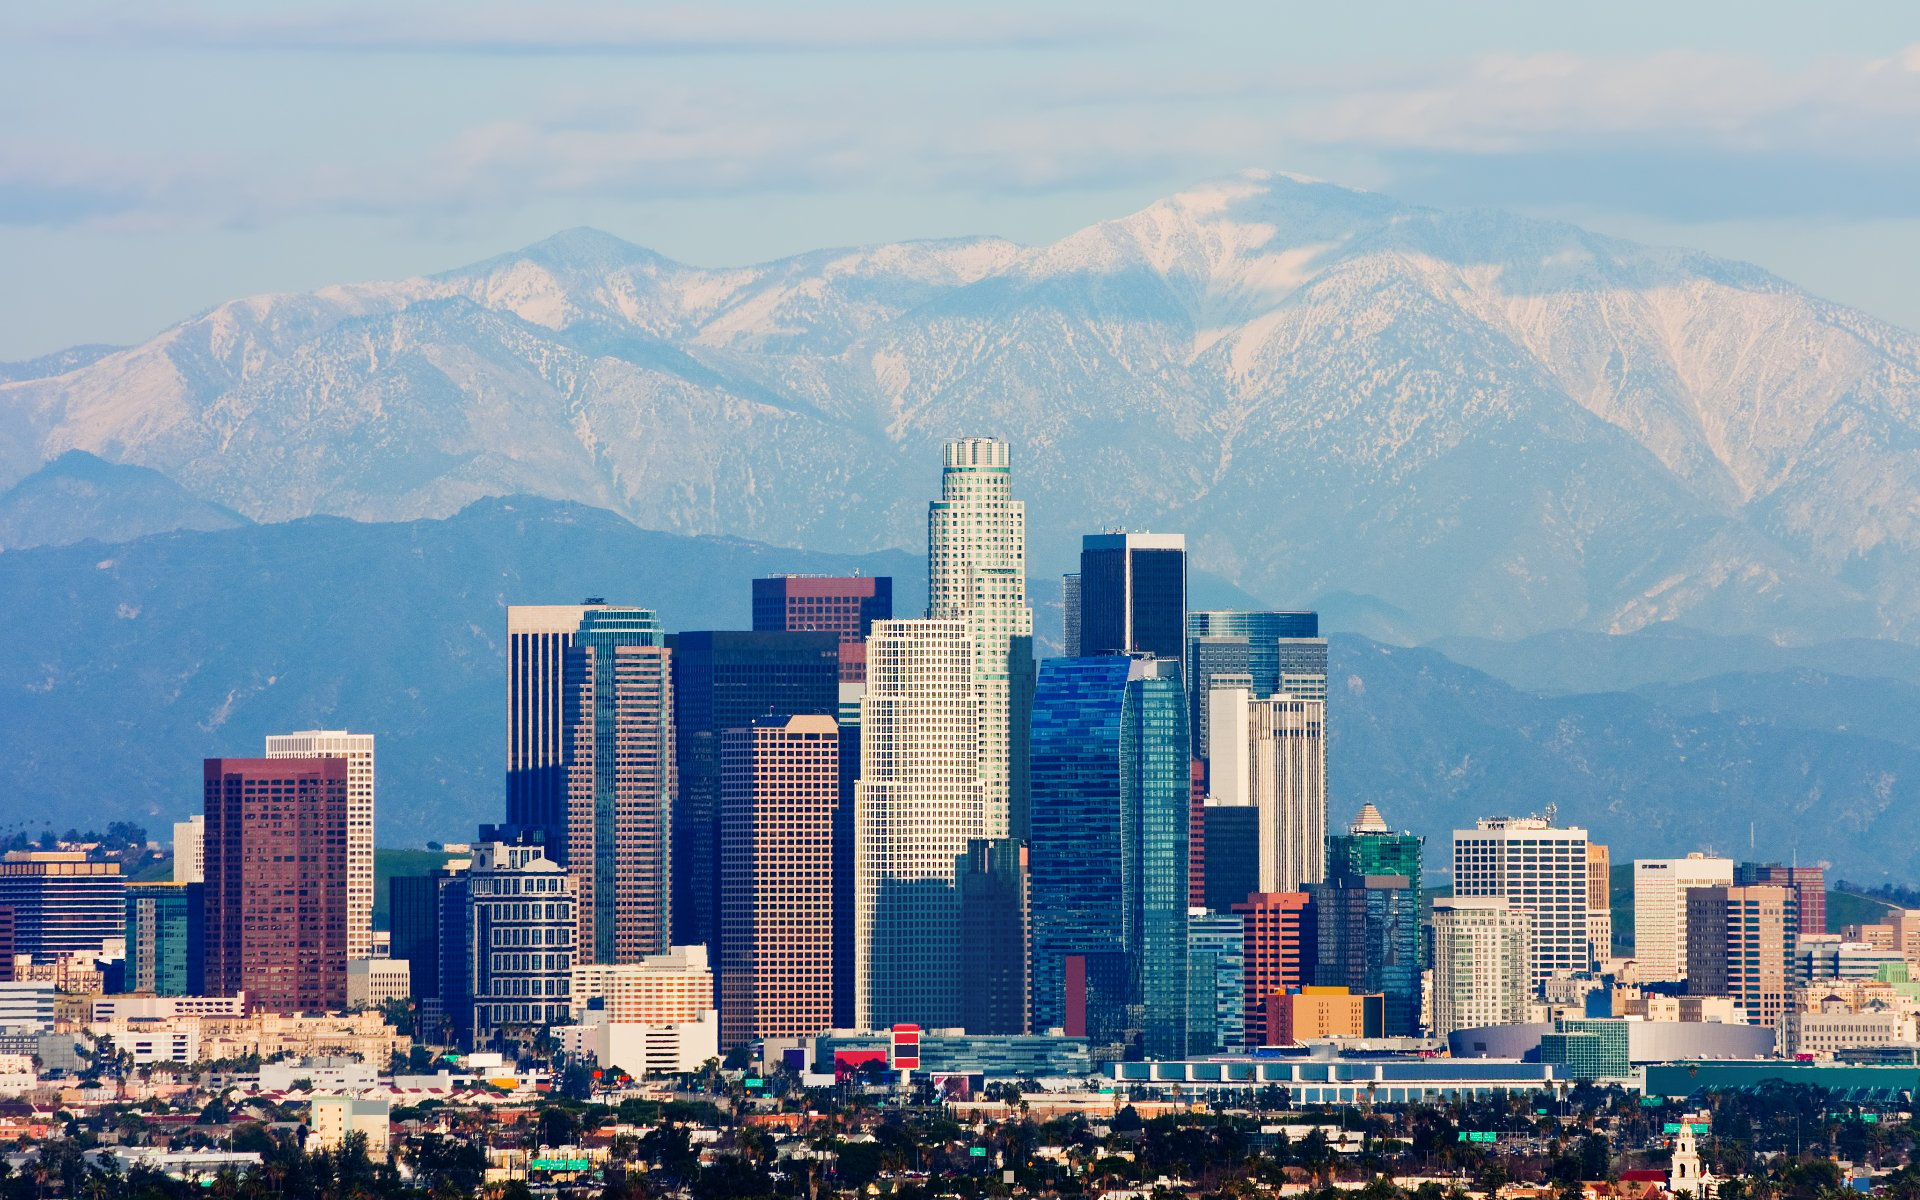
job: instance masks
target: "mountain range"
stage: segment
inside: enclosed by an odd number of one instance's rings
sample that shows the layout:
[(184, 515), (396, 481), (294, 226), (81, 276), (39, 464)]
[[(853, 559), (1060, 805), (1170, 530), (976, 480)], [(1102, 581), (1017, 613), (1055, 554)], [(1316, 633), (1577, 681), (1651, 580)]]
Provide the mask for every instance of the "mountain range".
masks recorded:
[(1193, 189), (1037, 248), (986, 238), (827, 250), (745, 268), (696, 268), (587, 229), (441, 275), (233, 300), (130, 348), (90, 346), (0, 369), (0, 487), (11, 486), (70, 449), (161, 472), (192, 496), (261, 523), (324, 515), (390, 523), (449, 516), (482, 498), (527, 493), (605, 508), (648, 528), (852, 553), (917, 546), (939, 441), (985, 431), (1011, 439), (1036, 563), (1066, 564), (1077, 533), (1115, 527), (1186, 530), (1198, 566), (1284, 605), (1337, 593), (1362, 598), (1353, 627), (1383, 633), (1511, 639), (1563, 630), (1623, 633), (1667, 622), (1776, 640), (1920, 639), (1920, 338), (1745, 265), (1497, 212), (1444, 212), (1286, 175), (1253, 172)]
[[(478, 501), (450, 518), (373, 524), (328, 517), (0, 552), (0, 712), (0, 825), (36, 833), (71, 812), (159, 828), (198, 809), (199, 757), (258, 754), (265, 733), (318, 726), (373, 731), (378, 739), (378, 836), (384, 846), (466, 838), (500, 816), (505, 606), (601, 596), (658, 608), (666, 628), (742, 628), (749, 619), (749, 578), (780, 571), (890, 573), (901, 614), (925, 605), (925, 559), (895, 551), (853, 556), (789, 550), (734, 538), (691, 537), (640, 530), (618, 515), (566, 502), (517, 497)], [(1920, 736), (1909, 719), (1920, 688), (1907, 680), (1842, 676), (1795, 665), (1601, 694), (1554, 696), (1526, 691), (1439, 653), (1337, 634), (1332, 641), (1329, 770), (1333, 824), (1373, 800), (1395, 824), (1424, 833), (1435, 870), (1445, 869), (1446, 831), (1484, 815), (1557, 809), (1625, 858), (1702, 848), (1833, 863), (1850, 879), (1920, 879)], [(1223, 584), (1201, 578), (1193, 591), (1201, 604), (1233, 600)], [(1057, 593), (1035, 598), (1041, 629), (1058, 629)]]

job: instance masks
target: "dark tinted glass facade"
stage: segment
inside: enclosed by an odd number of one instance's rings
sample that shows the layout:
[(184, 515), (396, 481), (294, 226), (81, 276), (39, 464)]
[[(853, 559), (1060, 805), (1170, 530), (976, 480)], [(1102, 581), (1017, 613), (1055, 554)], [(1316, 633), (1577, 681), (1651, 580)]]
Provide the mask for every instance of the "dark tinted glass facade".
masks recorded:
[[(1147, 1054), (1176, 1056), (1185, 1052), (1190, 771), (1184, 698), (1176, 663), (1109, 657), (1047, 660), (1041, 664), (1032, 724), (1033, 830), (1031, 858), (1035, 1028), (1082, 1024), (1096, 1043), (1136, 1037)], [(1125, 986), (1115, 985), (1115, 961), (1125, 963)]]
[(1188, 858), (1191, 782), (1184, 691), (1175, 661), (1134, 664), (1137, 676), (1143, 667), (1157, 673), (1129, 681), (1120, 743), (1126, 781), (1122, 796), (1125, 843), (1133, 860), (1125, 890), (1127, 909), (1127, 943), (1137, 962), (1142, 1013), (1142, 1049), (1149, 1058), (1174, 1058), (1186, 1054)]
[(1205, 834), (1204, 906), (1216, 912), (1226, 912), (1258, 890), (1259, 808), (1251, 805), (1240, 806), (1210, 805), (1204, 811)]
[(161, 996), (202, 995), (204, 888), (200, 883), (135, 883), (126, 886), (126, 989)]
[[(831, 632), (697, 631), (674, 634), (667, 640), (673, 654), (675, 747), (679, 789), (674, 812), (674, 944), (707, 944), (713, 962), (719, 962), (718, 891), (720, 772), (720, 739), (725, 730), (748, 728), (758, 719), (837, 714), (840, 635)], [(821, 582), (795, 579), (755, 582), (760, 583)]]
[(1186, 550), (1161, 543), (1178, 540), (1166, 535), (1105, 534), (1084, 536), (1079, 579), (1079, 653), (1083, 656), (1115, 654), (1143, 654), (1178, 661), (1185, 653)]
[(1029, 988), (1027, 850), (1017, 839), (972, 839), (958, 875), (961, 911), (961, 964), (964, 975), (960, 1009), (963, 1026), (969, 1034), (1025, 1034)]
[(1045, 660), (1040, 664), (1032, 717), (1031, 762), (1032, 797), (1031, 876), (1034, 1028), (1043, 1030), (1067, 1023), (1066, 958), (1124, 952), (1121, 879), (1122, 857), (1120, 737), (1129, 659), (1105, 657)]

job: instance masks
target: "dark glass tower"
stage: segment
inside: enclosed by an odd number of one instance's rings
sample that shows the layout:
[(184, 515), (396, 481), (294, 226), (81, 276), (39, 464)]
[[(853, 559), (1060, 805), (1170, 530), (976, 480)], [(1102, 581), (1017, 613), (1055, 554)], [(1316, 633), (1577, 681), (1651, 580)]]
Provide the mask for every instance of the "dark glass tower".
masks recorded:
[(1385, 996), (1385, 1032), (1390, 1036), (1410, 1036), (1417, 1032), (1420, 1003), (1420, 940), (1422, 845), (1419, 836), (1393, 832), (1370, 803), (1344, 834), (1329, 836), (1326, 881), (1307, 888), (1313, 899), (1317, 939), (1314, 982), (1320, 985), (1349, 987), (1353, 992), (1379, 993)]
[(1121, 754), (1124, 769), (1122, 797), (1123, 836), (1131, 861), (1125, 888), (1127, 945), (1136, 965), (1142, 1013), (1142, 1049), (1147, 1058), (1176, 1058), (1187, 1054), (1188, 887), (1191, 774), (1184, 689), (1176, 661), (1133, 659), (1122, 723)]
[(163, 996), (203, 995), (204, 885), (197, 883), (150, 882), (125, 885), (127, 990)]
[(959, 865), (958, 884), (961, 913), (961, 1015), (963, 1027), (971, 1034), (1017, 1034), (1026, 1033), (1030, 959), (1027, 940), (1028, 914), (1028, 850), (1018, 839), (972, 839)]
[(1125, 1024), (1124, 1002), (1117, 1012), (1087, 1009), (1084, 966), (1076, 978), (1082, 994), (1069, 995), (1068, 957), (1124, 955), (1120, 734), (1129, 661), (1119, 657), (1044, 660), (1040, 665), (1032, 718), (1032, 829), (1030, 858), (1033, 964), (1033, 1025), (1040, 1030), (1067, 1025), (1070, 1007), (1083, 1014), (1087, 1035), (1098, 1043), (1119, 1039)]
[(1184, 700), (1176, 663), (1102, 656), (1042, 662), (1032, 718), (1033, 833), (1031, 853), (1034, 1015), (1035, 1028), (1083, 1026), (1087, 1037), (1113, 1051), (1115, 1042), (1136, 1040), (1148, 1056), (1176, 1056), (1186, 1052), (1187, 885), (1190, 778)]
[(1186, 588), (1186, 554), (1183, 534), (1117, 533), (1084, 536), (1079, 577), (1079, 656), (1146, 654), (1178, 662), (1185, 654)]
[[(744, 631), (695, 631), (672, 634), (666, 641), (673, 654), (675, 749), (679, 791), (674, 810), (674, 944), (707, 944), (712, 962), (723, 962), (719, 945), (719, 820), (721, 785), (721, 738), (727, 730), (748, 729), (757, 721), (801, 715), (836, 716), (840, 674), (840, 635), (826, 630), (814, 632)], [(797, 584), (803, 580), (755, 581)]]

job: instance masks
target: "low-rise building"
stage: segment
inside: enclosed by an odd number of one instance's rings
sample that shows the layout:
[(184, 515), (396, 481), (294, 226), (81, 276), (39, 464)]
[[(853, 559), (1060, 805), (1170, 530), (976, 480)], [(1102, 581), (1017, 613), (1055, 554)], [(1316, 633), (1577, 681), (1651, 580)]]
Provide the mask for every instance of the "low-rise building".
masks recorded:
[[(150, 1039), (154, 1054), (168, 1048), (193, 1057), (150, 1061), (210, 1062), (256, 1057), (264, 1060), (285, 1056), (319, 1059), (348, 1056), (384, 1067), (395, 1054), (405, 1054), (412, 1041), (386, 1023), (376, 1011), (347, 1014), (289, 1015), (264, 1012), (242, 1017), (191, 1014), (155, 1017), (136, 1015), (138, 1004), (114, 1009), (110, 1020), (93, 1022), (87, 1029), (96, 1037), (112, 1037), (118, 1045), (142, 1038)], [(190, 998), (133, 998), (161, 1002)]]
[(408, 960), (379, 957), (349, 960), (347, 967), (347, 1005), (350, 1010), (377, 1008), (390, 1001), (408, 999), (411, 991), (411, 969)]
[(701, 1070), (708, 1060), (720, 1057), (718, 1013), (710, 1007), (697, 1020), (658, 1024), (607, 1021), (600, 1012), (589, 1013), (589, 1020), (577, 1025), (557, 1027), (553, 1030), (564, 1052), (580, 1057), (591, 1055), (601, 1069), (617, 1068), (637, 1078), (654, 1075), (689, 1073)]
[(386, 1099), (359, 1098), (345, 1095), (316, 1095), (310, 1100), (308, 1150), (340, 1148), (351, 1134), (360, 1134), (366, 1138), (366, 1154), (377, 1161), (388, 1153), (390, 1138), (390, 1105)]

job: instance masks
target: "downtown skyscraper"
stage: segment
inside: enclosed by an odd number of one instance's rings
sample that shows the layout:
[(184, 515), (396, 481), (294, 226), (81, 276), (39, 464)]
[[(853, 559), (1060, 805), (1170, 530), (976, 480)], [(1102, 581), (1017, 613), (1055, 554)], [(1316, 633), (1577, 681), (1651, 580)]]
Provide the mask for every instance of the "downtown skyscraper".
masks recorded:
[(346, 1006), (347, 850), (349, 763), (339, 758), (205, 759), (203, 774), (205, 830), (204, 988), (213, 996), (246, 993), (249, 1007), (279, 1013), (339, 1010)]
[(956, 871), (972, 840), (984, 835), (985, 812), (978, 727), (981, 706), (975, 682), (976, 653), (965, 621), (925, 619), (876, 622), (868, 647), (868, 682), (861, 704), (861, 774), (855, 789), (854, 1006), (856, 1026), (870, 1030), (904, 1022), (934, 1028), (960, 1024), (961, 909)]
[(578, 883), (578, 954), (587, 962), (634, 962), (669, 949), (671, 926), (671, 813), (675, 789), (675, 746), (670, 656), (656, 616), (650, 609), (590, 609), (583, 617), (564, 658), (562, 724), (566, 735), (564, 824), (557, 840), (549, 827), (543, 840), (550, 856), (557, 842), (563, 853), (557, 860)]
[(1149, 1057), (1186, 1053), (1188, 837), (1191, 792), (1185, 702), (1176, 662), (1118, 656), (1049, 659), (1042, 665), (1033, 716), (1033, 806), (1030, 901), (1033, 927), (1035, 1028), (1059, 1027), (1108, 1047), (1137, 1038)]
[(348, 760), (347, 897), (347, 955), (349, 959), (371, 958), (373, 951), (372, 915), (374, 904), (375, 736), (339, 730), (308, 730), (265, 737), (265, 757), (270, 759), (324, 757)]
[(1012, 496), (1009, 445), (998, 439), (972, 436), (945, 445), (940, 499), (929, 504), (929, 619), (964, 623), (973, 648), (972, 682), (977, 704), (978, 771), (984, 799), (984, 837), (1025, 837), (1028, 818), (1027, 729), (1033, 687), (1032, 612), (1026, 597), (1025, 507)]

